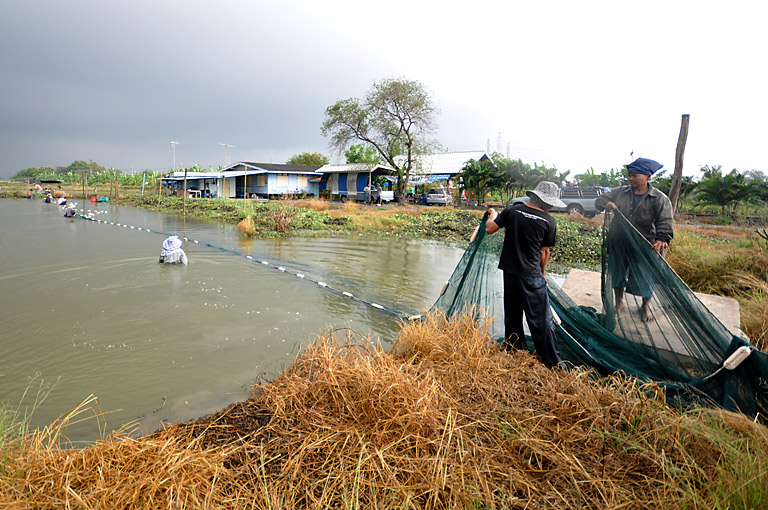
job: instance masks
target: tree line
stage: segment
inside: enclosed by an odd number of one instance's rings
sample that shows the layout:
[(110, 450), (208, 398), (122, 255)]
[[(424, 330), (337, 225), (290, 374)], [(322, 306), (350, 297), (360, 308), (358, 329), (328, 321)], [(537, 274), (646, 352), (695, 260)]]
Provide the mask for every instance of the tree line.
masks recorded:
[[(461, 180), (467, 194), (477, 198), (478, 204), (487, 199), (499, 199), (504, 203), (534, 187), (543, 180), (551, 181), (562, 187), (567, 185), (616, 187), (627, 185), (627, 166), (598, 174), (592, 168), (568, 181), (570, 171), (560, 172), (554, 167), (535, 165), (531, 166), (519, 160), (511, 160), (495, 152), (490, 160), (468, 161), (462, 169)], [(698, 180), (688, 175), (682, 178), (680, 193), (680, 202), (690, 208), (714, 205), (723, 216), (735, 216), (740, 209), (765, 207), (768, 203), (768, 178), (764, 172), (757, 170), (742, 172), (736, 169), (724, 174), (720, 165), (706, 165), (700, 168), (701, 176)], [(651, 179), (651, 184), (668, 195), (670, 191), (671, 177), (664, 169)]]
[[(140, 172), (126, 173), (114, 168), (107, 168), (92, 161), (87, 161), (78, 160), (65, 167), (32, 167), (19, 171), (13, 176), (11, 180), (27, 182), (36, 182), (46, 180), (58, 180), (67, 185), (87, 187), (117, 185), (122, 186), (137, 187), (147, 183), (157, 182), (164, 173), (159, 171), (145, 170)], [(222, 167), (210, 167), (206, 169), (196, 165), (185, 170), (189, 172), (219, 171)]]

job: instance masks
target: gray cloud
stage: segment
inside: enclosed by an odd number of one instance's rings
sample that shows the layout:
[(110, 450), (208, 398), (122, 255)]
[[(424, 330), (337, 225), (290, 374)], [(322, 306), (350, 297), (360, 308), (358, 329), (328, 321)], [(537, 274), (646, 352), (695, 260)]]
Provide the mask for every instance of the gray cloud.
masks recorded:
[[(117, 2), (90, 0), (10, 1), (0, 3), (0, 178), (31, 166), (66, 165), (79, 158), (124, 170), (166, 169), (172, 165), (171, 140), (178, 140), (177, 163), (207, 167), (224, 163), (223, 143), (231, 144), (230, 160), (283, 161), (297, 152), (320, 151), (330, 155), (320, 131), (325, 108), (340, 98), (365, 96), (374, 80), (402, 76), (420, 81), (433, 92), (440, 109), (438, 139), (450, 150), (511, 149), (510, 156), (580, 172), (592, 166), (599, 172), (626, 163), (631, 150), (672, 165), (681, 113), (692, 114), (686, 165), (696, 171), (699, 164), (721, 164), (726, 168), (768, 168), (758, 142), (768, 133), (758, 120), (768, 112), (761, 88), (767, 73), (758, 64), (766, 40), (757, 16), (696, 8), (696, 23), (718, 33), (718, 38), (692, 44), (684, 29), (691, 13), (685, 6), (648, 3), (642, 8), (589, 9), (567, 2), (502, 4), (489, 0), (450, 10), (442, 3), (391, 0), (387, 3), (293, 0), (281, 2), (180, 0)], [(661, 22), (667, 36), (641, 39), (620, 29), (630, 18), (634, 23)], [(673, 48), (688, 48), (682, 63)]]

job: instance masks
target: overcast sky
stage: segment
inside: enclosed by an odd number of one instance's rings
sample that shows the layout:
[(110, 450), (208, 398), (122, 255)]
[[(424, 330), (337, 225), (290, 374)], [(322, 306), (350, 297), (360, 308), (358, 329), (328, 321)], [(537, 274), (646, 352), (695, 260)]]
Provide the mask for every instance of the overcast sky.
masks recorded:
[(424, 84), (439, 109), (437, 138), (448, 151), (491, 150), (525, 162), (553, 165), (574, 175), (593, 167), (597, 173), (619, 167), (640, 156), (655, 159), (672, 171), (682, 114), (691, 114), (685, 157), (685, 175), (699, 176), (701, 165), (721, 165), (725, 171), (758, 169), (768, 172), (768, 66), (764, 8), (759, 1), (513, 1), (431, 2), (415, 0), (358, 1), (164, 0), (117, 2), (106, 0), (6, 0), (0, 3), (0, 178), (32, 166), (65, 166), (76, 160), (89, 160), (124, 171), (167, 170), (174, 164), (173, 140), (177, 166), (214, 166), (241, 160), (280, 163), (300, 152), (321, 152), (341, 163), (320, 133), (325, 108), (339, 99), (365, 96), (375, 80), (404, 77)]

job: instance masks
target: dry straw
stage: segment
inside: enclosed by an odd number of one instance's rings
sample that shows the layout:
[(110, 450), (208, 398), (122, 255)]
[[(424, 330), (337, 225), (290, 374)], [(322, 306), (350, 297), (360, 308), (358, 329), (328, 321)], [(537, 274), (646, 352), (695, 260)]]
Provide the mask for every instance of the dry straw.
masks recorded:
[[(726, 445), (702, 423), (716, 423), (733, 445), (741, 441), (751, 458), (745, 460), (764, 475), (768, 439), (764, 428), (738, 415), (705, 411), (683, 415), (666, 408), (661, 390), (619, 377), (599, 380), (589, 371), (550, 371), (528, 352), (505, 353), (492, 346), (482, 321), (466, 316), (451, 320), (431, 315), (423, 322), (405, 325), (389, 352), (348, 331), (329, 332), (303, 351), (279, 379), (255, 386), (252, 398), (194, 422), (176, 425), (139, 439), (113, 437), (84, 450), (19, 448), (5, 459), (0, 506), (14, 508), (510, 508), (682, 508), (712, 508), (712, 497), (705, 484), (712, 477), (722, 478)], [(749, 492), (750, 486), (736, 479), (722, 490)], [(753, 477), (749, 483), (765, 485), (765, 480)]]

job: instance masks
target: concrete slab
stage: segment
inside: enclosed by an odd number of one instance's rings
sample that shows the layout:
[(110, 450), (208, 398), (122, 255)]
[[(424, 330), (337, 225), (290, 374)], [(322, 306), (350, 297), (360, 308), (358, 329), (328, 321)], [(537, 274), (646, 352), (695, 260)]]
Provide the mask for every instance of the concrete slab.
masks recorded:
[[(601, 293), (601, 276), (599, 272), (572, 269), (567, 276), (562, 286), (563, 291), (578, 305), (595, 308), (599, 313), (603, 312)], [(740, 313), (738, 301), (732, 298), (695, 292), (695, 294), (701, 301), (728, 329), (733, 335), (749, 340), (740, 328)]]

